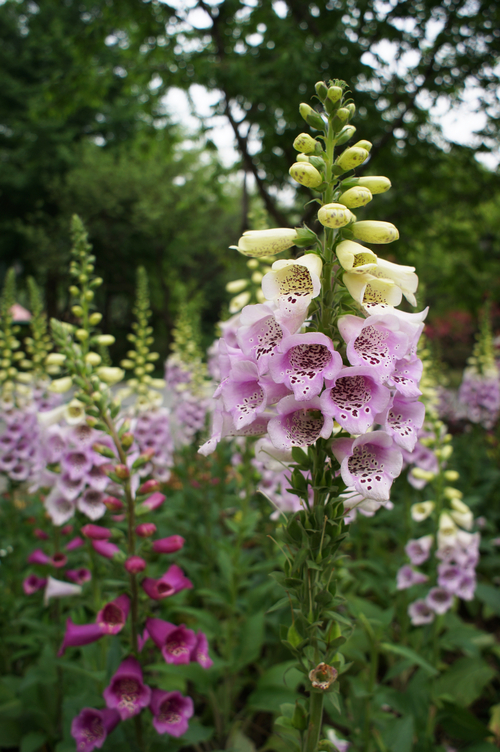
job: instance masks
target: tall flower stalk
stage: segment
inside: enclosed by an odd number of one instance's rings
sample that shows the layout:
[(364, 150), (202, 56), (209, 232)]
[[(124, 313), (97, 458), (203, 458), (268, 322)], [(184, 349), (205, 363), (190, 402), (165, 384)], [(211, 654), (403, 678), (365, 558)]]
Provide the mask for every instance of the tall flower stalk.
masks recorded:
[[(351, 629), (336, 587), (340, 547), (346, 536), (346, 512), (363, 505), (373, 511), (389, 500), (391, 485), (402, 469), (402, 448), (412, 449), (425, 416), (418, 386), (422, 368), (415, 351), (426, 313), (410, 314), (397, 310), (403, 295), (414, 306), (418, 280), (413, 267), (403, 267), (380, 258), (362, 242), (382, 245), (399, 239), (396, 227), (387, 221), (358, 220), (352, 210), (359, 209), (392, 186), (385, 176), (354, 177), (353, 170), (368, 160), (371, 144), (364, 139), (338, 153), (353, 136), (356, 128), (350, 124), (356, 110), (342, 81), (316, 84), (321, 111), (301, 103), (300, 114), (319, 135), (300, 134), (293, 143), (299, 154), (289, 173), (298, 182), (316, 192), (322, 236), (305, 227), (245, 232), (235, 249), (254, 258), (274, 256), (295, 246), (307, 249), (301, 257), (276, 260), (261, 282), (264, 303), (246, 306), (219, 341), (219, 365), (222, 380), (215, 394), (218, 401), (211, 436), (199, 451), (208, 455), (223, 437), (238, 435), (266, 436), (265, 453), (289, 468), (291, 489), (301, 508), (291, 516), (282, 515), (281, 547), (285, 559), (284, 570), (273, 575), (287, 593), (281, 604), (290, 604), (292, 625), (282, 627), (282, 637), (304, 674), (309, 696), (307, 708), (298, 702), (292, 715), (277, 721), (294, 751), (312, 752), (331, 743), (321, 738), (324, 697), (328, 692), (337, 706), (338, 678), (346, 665), (340, 649)], [(370, 720), (364, 738), (370, 739)]]

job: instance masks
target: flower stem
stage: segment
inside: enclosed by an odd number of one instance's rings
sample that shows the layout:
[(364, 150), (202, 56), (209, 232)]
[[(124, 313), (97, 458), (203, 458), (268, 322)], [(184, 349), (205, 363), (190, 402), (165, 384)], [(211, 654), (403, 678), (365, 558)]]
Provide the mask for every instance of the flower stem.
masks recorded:
[(324, 696), (322, 692), (313, 692), (310, 696), (310, 718), (308, 730), (304, 748), (304, 752), (316, 752), (319, 740), (322, 724)]

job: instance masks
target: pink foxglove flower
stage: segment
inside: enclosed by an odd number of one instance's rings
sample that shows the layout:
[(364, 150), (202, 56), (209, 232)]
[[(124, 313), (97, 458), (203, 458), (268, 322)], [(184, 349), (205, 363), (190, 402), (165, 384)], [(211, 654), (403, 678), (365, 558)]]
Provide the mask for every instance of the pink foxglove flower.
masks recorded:
[(208, 653), (209, 647), (207, 637), (203, 632), (198, 632), (196, 636), (196, 643), (191, 652), (190, 659), (199, 663), (203, 668), (208, 669), (214, 664)]
[(148, 706), (151, 698), (151, 689), (143, 683), (143, 674), (139, 663), (134, 657), (129, 657), (120, 664), (108, 687), (104, 690), (103, 695), (108, 708), (117, 710), (121, 719), (125, 720), (139, 713), (141, 709)]
[(136, 534), (140, 537), (151, 537), (155, 533), (157, 529), (155, 523), (142, 523), (137, 526), (135, 530)]
[(166, 573), (159, 579), (145, 578), (142, 583), (142, 587), (149, 597), (155, 600), (159, 600), (171, 596), (184, 589), (191, 589), (193, 586), (190, 580), (184, 576), (183, 571), (175, 564), (170, 566)]
[(74, 624), (70, 617), (66, 623), (66, 630), (63, 641), (57, 655), (60, 658), (68, 647), (78, 647), (93, 643), (101, 638), (104, 634), (99, 624), (94, 623), (81, 625)]
[(96, 621), (103, 634), (116, 634), (122, 630), (125, 624), (130, 608), (130, 598), (126, 595), (121, 595), (111, 602), (105, 605), (97, 614)]
[(77, 502), (77, 506), (80, 511), (92, 520), (96, 520), (102, 517), (106, 511), (106, 507), (103, 502), (104, 497), (103, 493), (92, 488), (88, 487), (84, 492), (83, 495), (78, 498)]
[(427, 605), (437, 614), (443, 614), (451, 608), (453, 601), (453, 594), (441, 587), (435, 587), (430, 590), (425, 600)]
[(179, 737), (187, 731), (188, 727), (188, 719), (193, 715), (194, 711), (193, 703), (190, 697), (184, 697), (179, 691), (167, 692), (155, 688), (152, 692), (150, 707), (153, 717), (152, 723), (154, 727), (159, 734), (168, 734), (175, 737)]
[(419, 599), (408, 606), (408, 614), (414, 627), (433, 622), (435, 617), (435, 613), (423, 599)]
[(24, 579), (23, 584), (23, 590), (26, 595), (30, 595), (45, 587), (47, 581), (46, 578), (40, 578), (35, 575), (31, 575)]
[(309, 332), (304, 334), (296, 334), (283, 338), (279, 348), (279, 352), (275, 357), (270, 366), (271, 375), (275, 382), (283, 384), (293, 392), (297, 401), (304, 401), (318, 395), (322, 391), (324, 379), (333, 379), (342, 368), (342, 358), (334, 349), (332, 341), (324, 334), (317, 332)]
[(430, 534), (417, 539), (413, 539), (409, 540), (405, 547), (405, 551), (410, 560), (412, 565), (419, 565), (425, 562), (429, 558), (431, 549), (434, 541), (434, 536)]
[(54, 555), (50, 557), (50, 562), (53, 566), (57, 568), (61, 568), (65, 566), (67, 562), (67, 557), (65, 554), (61, 553), (55, 553)]
[(428, 577), (422, 573), (418, 572), (408, 565), (405, 565), (400, 568), (397, 574), (397, 589), (400, 590), (406, 589), (416, 584), (421, 584), (428, 581)]
[(389, 315), (377, 316), (371, 316), (365, 319), (351, 315), (347, 315), (340, 318), (338, 322), (339, 330), (347, 345), (347, 357), (352, 366), (369, 366), (376, 377), (383, 382), (394, 372), (396, 361), (402, 358), (406, 355), (409, 345), (408, 336), (400, 330), (399, 320), (394, 316)]
[(164, 658), (167, 663), (176, 664), (188, 664), (191, 660), (191, 656), (193, 649), (196, 645), (197, 639), (194, 632), (183, 625), (177, 626), (159, 619), (149, 617), (146, 621), (146, 627), (149, 635), (158, 648), (160, 649)]
[(259, 304), (247, 306), (243, 309), (240, 316), (241, 325), (237, 332), (238, 343), (243, 353), (257, 363), (260, 373), (266, 372), (270, 364), (276, 356), (278, 348), (282, 340), (289, 332), (276, 319), (273, 309), (270, 304)]
[(71, 734), (76, 742), (77, 752), (91, 752), (95, 748), (101, 748), (108, 734), (110, 734), (120, 720), (120, 714), (115, 710), (106, 709), (100, 710), (89, 708), (83, 708), (79, 714), (73, 719), (71, 727)]
[(341, 476), (347, 486), (352, 486), (360, 495), (377, 500), (389, 500), (391, 486), (394, 478), (398, 477), (402, 468), (402, 455), (399, 449), (394, 446), (392, 438), (386, 433), (382, 431), (375, 431), (370, 433), (362, 435), (355, 439), (339, 439), (332, 442), (332, 452), (341, 464)]
[(390, 391), (375, 379), (371, 368), (367, 366), (344, 367), (332, 380), (328, 379), (325, 383), (325, 389), (321, 397), (321, 403), (323, 411), (331, 416), (346, 430), (352, 434), (359, 434), (364, 433), (373, 425), (378, 414), (383, 412), (390, 400)]
[(60, 526), (67, 522), (75, 514), (76, 503), (65, 497), (57, 487), (54, 487), (46, 498), (44, 504), (46, 510), (51, 518), (55, 526)]
[(42, 549), (35, 549), (29, 556), (27, 560), (30, 564), (48, 565), (52, 564), (51, 557), (44, 553)]
[(70, 581), (75, 583), (81, 585), (85, 582), (91, 580), (92, 576), (90, 570), (86, 568), (80, 568), (76, 570), (66, 570), (66, 576)]
[(67, 543), (65, 547), (67, 551), (71, 552), (72, 551), (77, 549), (84, 545), (84, 541), (81, 537), (77, 536)]
[(49, 540), (49, 535), (44, 531), (40, 529), (36, 529), (32, 532), (34, 532), (35, 537), (39, 539), (40, 540)]
[(451, 593), (456, 594), (458, 589), (460, 588), (460, 584), (463, 578), (464, 571), (456, 565), (447, 563), (438, 564), (438, 585)]
[(333, 430), (333, 419), (321, 411), (320, 397), (314, 397), (310, 400), (298, 402), (292, 394), (281, 400), (277, 405), (278, 416), (273, 418), (269, 421), (268, 430), (269, 436), (274, 446), (279, 449), (312, 445), (319, 437), (329, 438)]
[(154, 511), (160, 507), (164, 503), (166, 496), (158, 492), (155, 492), (150, 496), (142, 503), (142, 507), (147, 509), (150, 511)]
[(258, 368), (254, 362), (247, 360), (240, 360), (233, 363), (228, 377), (222, 381), (214, 396), (221, 395), (225, 409), (232, 418), (236, 430), (242, 429), (254, 422), (255, 418), (264, 411), (268, 404), (272, 404), (286, 394), (287, 390), (280, 387), (268, 379), (260, 378)]
[(160, 539), (153, 542), (152, 547), (153, 551), (160, 553), (172, 553), (182, 549), (185, 541), (183, 537), (178, 535), (173, 535), (166, 538)]
[(395, 397), (391, 405), (380, 419), (387, 433), (392, 436), (397, 445), (410, 452), (414, 449), (418, 439), (418, 432), (422, 427), (425, 417), (425, 407), (423, 403), (414, 401), (408, 401), (400, 397)]
[(65, 453), (61, 459), (61, 469), (63, 474), (67, 473), (70, 479), (74, 481), (77, 481), (83, 478), (90, 470), (92, 466), (92, 456), (89, 450), (81, 449), (79, 450), (73, 450)]
[(137, 574), (145, 570), (147, 565), (146, 561), (142, 558), (136, 555), (130, 557), (125, 561), (124, 566), (127, 572), (131, 574)]
[(417, 398), (422, 394), (419, 385), (423, 370), (423, 365), (421, 360), (416, 357), (410, 360), (403, 359), (395, 361), (395, 365), (394, 370), (385, 382), (390, 388), (395, 388), (399, 394), (407, 399), (413, 399)]
[(108, 541), (100, 540), (91, 540), (92, 546), (97, 553), (106, 558), (112, 559), (114, 555), (120, 552), (120, 549), (114, 544)]

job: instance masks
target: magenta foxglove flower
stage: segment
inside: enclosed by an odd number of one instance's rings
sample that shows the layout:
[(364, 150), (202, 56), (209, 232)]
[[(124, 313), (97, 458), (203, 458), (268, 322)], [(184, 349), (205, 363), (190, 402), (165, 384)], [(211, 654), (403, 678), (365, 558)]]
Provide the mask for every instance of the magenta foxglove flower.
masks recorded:
[(392, 436), (397, 445), (410, 452), (414, 449), (418, 439), (418, 432), (422, 427), (425, 417), (425, 407), (423, 403), (414, 401), (407, 401), (396, 396), (380, 420), (388, 434)]
[(112, 511), (117, 512), (123, 509), (124, 505), (122, 501), (112, 496), (106, 496), (102, 501), (108, 510)]
[(35, 537), (39, 539), (40, 540), (49, 540), (49, 535), (44, 531), (40, 529), (36, 529), (32, 532), (34, 532)]
[(29, 556), (27, 560), (28, 563), (35, 564), (44, 565), (48, 565), (52, 564), (51, 557), (44, 553), (42, 549), (35, 549)]
[(79, 548), (84, 545), (84, 541), (81, 537), (77, 536), (70, 541), (65, 545), (65, 549), (70, 552)]
[(145, 570), (147, 565), (146, 561), (142, 558), (135, 555), (130, 557), (125, 561), (124, 566), (127, 572), (131, 574), (137, 574)]
[(279, 449), (284, 449), (296, 446), (300, 447), (311, 445), (320, 437), (329, 438), (333, 430), (333, 419), (322, 411), (319, 396), (305, 402), (298, 402), (292, 394), (281, 400), (277, 405), (278, 415), (270, 420), (268, 426), (268, 434), (274, 446)]
[(342, 316), (338, 322), (340, 332), (347, 345), (347, 356), (350, 363), (355, 366), (360, 365), (370, 366), (374, 374), (378, 379), (383, 381), (393, 373), (396, 361), (406, 356), (409, 344), (407, 335), (400, 331), (399, 321), (396, 317), (388, 314), (380, 316), (371, 316), (365, 319), (351, 315)]
[(333, 379), (342, 368), (342, 359), (339, 353), (335, 351), (331, 340), (324, 334), (317, 332), (309, 332), (304, 334), (296, 334), (285, 337), (279, 347), (279, 351), (270, 365), (270, 372), (275, 382), (284, 384), (288, 389), (292, 390), (297, 401), (304, 401), (318, 395), (322, 389), (324, 379)]
[(160, 487), (160, 483), (155, 479), (149, 479), (140, 486), (138, 490), (138, 495), (142, 495), (153, 492), (158, 491)]
[(175, 737), (179, 737), (187, 731), (188, 727), (188, 719), (193, 715), (194, 711), (193, 703), (190, 697), (184, 697), (179, 691), (167, 692), (155, 688), (152, 692), (150, 707), (153, 717), (152, 723), (156, 731), (160, 734), (166, 733)]
[(413, 539), (409, 540), (405, 547), (405, 551), (410, 560), (412, 565), (419, 565), (426, 561), (429, 558), (431, 549), (434, 541), (434, 536), (430, 534), (417, 539)]
[(26, 595), (30, 595), (45, 587), (47, 581), (46, 578), (40, 578), (33, 574), (24, 579), (23, 584), (23, 590)]
[(427, 605), (437, 614), (443, 614), (449, 610), (453, 602), (453, 594), (441, 587), (434, 587), (429, 592), (425, 600)]
[(151, 689), (143, 683), (143, 677), (141, 667), (138, 661), (134, 657), (129, 657), (120, 664), (118, 669), (112, 678), (108, 687), (104, 690), (103, 694), (107, 707), (118, 711), (121, 719), (125, 720), (139, 713), (141, 709), (149, 705), (151, 697)]
[(138, 648), (139, 652), (142, 652), (142, 650), (145, 644), (148, 640), (149, 638), (149, 634), (147, 630), (148, 629), (144, 629), (142, 636), (139, 633), (137, 638), (138, 640)]
[(364, 433), (373, 425), (378, 414), (383, 412), (390, 400), (390, 391), (375, 379), (371, 368), (367, 366), (344, 367), (332, 380), (328, 379), (325, 383), (325, 389), (321, 397), (322, 411), (331, 416), (346, 430), (352, 434), (359, 434)]
[(203, 668), (208, 669), (213, 665), (213, 661), (209, 656), (208, 651), (209, 647), (206, 635), (202, 632), (198, 632), (196, 636), (196, 642), (191, 652), (190, 660), (198, 662)]
[(366, 497), (378, 500), (389, 500), (391, 486), (394, 478), (398, 477), (402, 468), (402, 455), (399, 449), (394, 446), (392, 438), (386, 433), (382, 431), (376, 431), (362, 435), (355, 439), (339, 439), (332, 442), (332, 452), (341, 464), (341, 476), (347, 486), (351, 486), (359, 493)]
[(146, 621), (146, 627), (149, 635), (155, 644), (161, 651), (164, 658), (167, 663), (176, 664), (188, 664), (191, 660), (191, 653), (196, 644), (197, 640), (194, 632), (183, 625), (177, 626), (159, 619), (149, 617)]
[(158, 492), (155, 492), (143, 502), (142, 501), (142, 506), (150, 511), (153, 511), (157, 509), (165, 502), (166, 496)]
[(425, 600), (419, 599), (408, 606), (408, 614), (414, 627), (433, 622), (435, 617), (435, 613), (427, 604)]
[(92, 576), (90, 570), (86, 568), (81, 568), (74, 570), (66, 570), (66, 576), (70, 581), (80, 585), (87, 581), (91, 580)]
[(61, 553), (55, 553), (54, 555), (50, 557), (50, 562), (53, 566), (57, 568), (61, 568), (65, 566), (67, 562), (67, 557), (65, 554)]
[(69, 617), (66, 623), (66, 631), (60, 648), (57, 654), (60, 658), (68, 647), (78, 647), (86, 645), (98, 640), (105, 634), (97, 623), (80, 625), (74, 624)]
[(182, 549), (185, 541), (183, 537), (178, 535), (173, 535), (166, 538), (159, 539), (153, 542), (152, 547), (153, 551), (160, 553), (172, 553)]
[(408, 565), (405, 565), (400, 568), (397, 574), (397, 589), (400, 590), (406, 589), (416, 584), (421, 584), (428, 581), (428, 577), (422, 573), (418, 572)]
[(175, 564), (170, 566), (166, 573), (160, 579), (146, 578), (141, 583), (144, 590), (148, 596), (155, 600), (159, 600), (171, 596), (184, 589), (191, 589), (193, 586), (190, 580), (184, 576), (183, 571)]
[(157, 529), (155, 523), (142, 523), (137, 526), (135, 530), (136, 534), (140, 537), (150, 537), (155, 533)]
[(111, 602), (105, 605), (98, 613), (96, 618), (96, 622), (103, 634), (116, 634), (122, 630), (125, 624), (130, 608), (130, 598), (126, 595), (121, 595)]
[(237, 332), (238, 343), (245, 355), (256, 362), (260, 373), (264, 373), (268, 368), (269, 364), (276, 356), (277, 350), (283, 338), (289, 332), (276, 320), (272, 307), (268, 304), (259, 304), (244, 307), (240, 315), (241, 325)]
[(97, 553), (106, 558), (112, 559), (114, 555), (120, 552), (120, 549), (114, 544), (108, 541), (100, 540), (91, 540), (92, 546)]
[(89, 708), (83, 708), (79, 714), (73, 719), (71, 727), (71, 734), (76, 742), (77, 752), (91, 752), (95, 748), (101, 748), (108, 734), (110, 734), (120, 720), (120, 714), (115, 710), (106, 709), (100, 710)]

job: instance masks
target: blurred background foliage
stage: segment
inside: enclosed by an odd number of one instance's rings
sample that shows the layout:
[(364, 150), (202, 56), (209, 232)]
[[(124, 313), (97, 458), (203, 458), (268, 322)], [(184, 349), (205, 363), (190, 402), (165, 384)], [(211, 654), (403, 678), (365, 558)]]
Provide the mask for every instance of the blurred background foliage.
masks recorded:
[[(356, 93), (358, 135), (375, 143), (365, 173), (389, 175), (395, 188), (383, 197), (377, 216), (396, 223), (402, 239), (390, 248), (392, 260), (416, 265), (421, 279), (420, 302), (431, 305), (431, 324), (462, 317), (473, 322), (485, 298), (500, 298), (500, 177), (475, 157), (498, 149), (499, 71), (495, 64), (500, 48), (500, 6), (488, 0), (390, 0), (333, 0), (305, 3), (300, 0), (222, 0), (179, 0), (174, 4), (150, 0), (4, 0), (0, 12), (0, 274), (15, 261), (22, 303), (24, 281), (31, 273), (44, 288), (49, 316), (66, 310), (69, 218), (77, 211), (88, 228), (104, 283), (101, 294), (106, 328), (120, 337), (131, 317), (135, 267), (144, 264), (151, 280), (155, 330), (165, 352), (180, 298), (197, 299), (207, 344), (227, 298), (223, 284), (246, 273), (245, 261), (226, 249), (264, 208), (270, 226), (300, 223), (311, 219), (308, 189), (292, 186), (287, 169), (294, 160), (293, 139), (305, 127), (297, 111), (301, 98), (308, 102), (316, 80), (342, 76)], [(173, 122), (164, 99), (174, 86), (192, 93), (192, 84), (202, 85), (212, 96), (214, 114), (223, 116), (232, 128), (240, 159), (227, 168), (212, 142), (211, 121), (202, 119), (196, 134)], [(448, 142), (430, 115), (431, 106), (469, 98), (472, 90), (486, 121), (475, 148)], [(456, 360), (452, 337), (442, 357)], [(357, 218), (372, 218), (369, 206)]]

